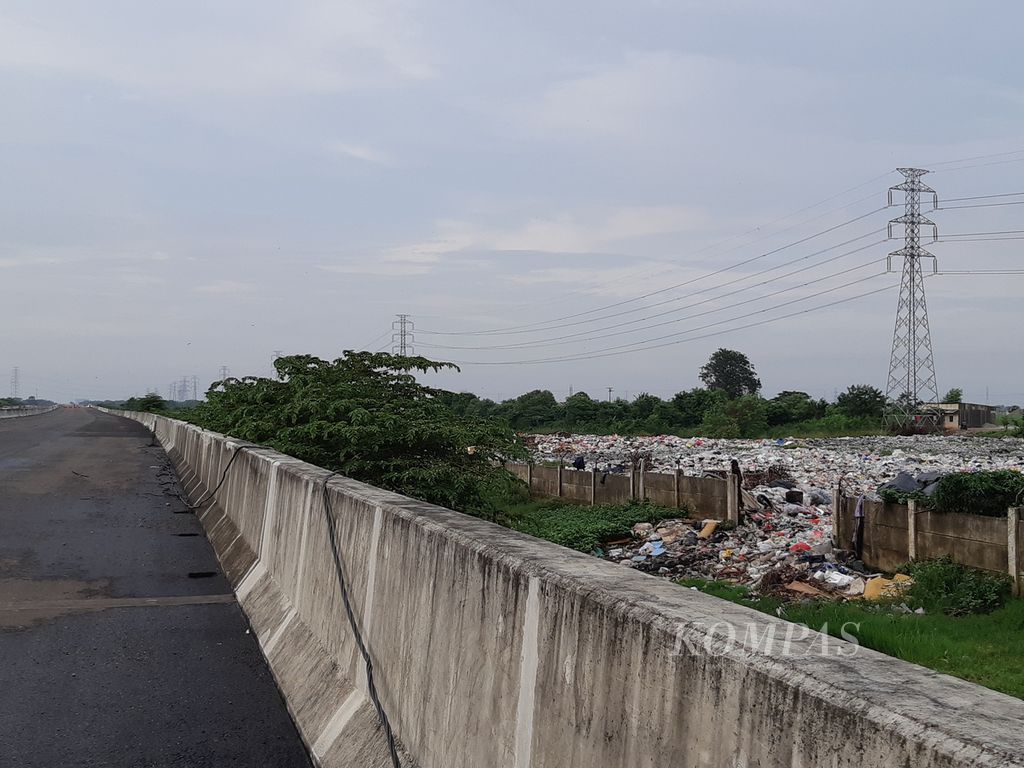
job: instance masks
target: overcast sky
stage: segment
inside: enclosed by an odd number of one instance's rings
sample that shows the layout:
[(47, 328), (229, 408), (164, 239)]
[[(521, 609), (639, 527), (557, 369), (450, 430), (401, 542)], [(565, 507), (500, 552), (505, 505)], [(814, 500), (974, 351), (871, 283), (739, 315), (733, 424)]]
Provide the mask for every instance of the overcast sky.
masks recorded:
[[(0, 2), (0, 395), (13, 366), (20, 367), (21, 393), (57, 399), (125, 397), (195, 374), (204, 386), (226, 365), (234, 375), (269, 373), (273, 350), (333, 357), (348, 348), (388, 348), (395, 313), (412, 315), (419, 354), (468, 363), (436, 382), (500, 399), (535, 388), (632, 397), (645, 390), (663, 396), (698, 384), (698, 367), (721, 345), (749, 355), (769, 395), (790, 388), (830, 397), (853, 382), (885, 386), (899, 275), (880, 276), (886, 253), (902, 245), (878, 233), (901, 209), (881, 210), (898, 165), (932, 168), (926, 179), (944, 198), (1024, 192), (1024, 94), (1019, 39), (1024, 10), (1018, 3), (744, 2), (737, 0), (589, 2), (192, 1)], [(974, 401), (1024, 402), (1021, 309), (1024, 276), (947, 275), (926, 279), (939, 390), (960, 385)], [(944, 270), (1022, 268), (1020, 240), (929, 245)], [(940, 234), (1024, 230), (1024, 205), (934, 211)], [(569, 361), (481, 365), (569, 357)]]

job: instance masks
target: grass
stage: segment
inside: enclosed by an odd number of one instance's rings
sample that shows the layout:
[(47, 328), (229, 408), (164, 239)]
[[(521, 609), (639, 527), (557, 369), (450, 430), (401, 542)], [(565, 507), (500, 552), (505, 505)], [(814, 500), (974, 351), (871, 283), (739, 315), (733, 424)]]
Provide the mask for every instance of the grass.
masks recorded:
[(536, 500), (522, 502), (508, 506), (503, 516), (496, 521), (506, 526), (578, 551), (589, 553), (595, 552), (605, 540), (630, 537), (633, 524), (643, 522), (656, 522), (663, 519), (685, 517), (688, 511), (664, 508), (647, 503), (635, 503), (623, 505), (598, 505), (593, 507), (574, 504), (558, 500)]
[(753, 598), (745, 587), (717, 582), (689, 579), (678, 582), (684, 586), (695, 587), (709, 594), (818, 629), (827, 628), (828, 633), (838, 637), (840, 628), (849, 621), (860, 625), (854, 633), (861, 645), (901, 659), (961, 678), (1024, 700), (1024, 651), (1020, 642), (1024, 632), (1024, 600), (1012, 599), (1002, 608), (989, 613), (954, 617), (941, 613), (917, 614), (893, 613), (891, 604), (858, 602), (809, 602), (788, 603), (776, 598)]

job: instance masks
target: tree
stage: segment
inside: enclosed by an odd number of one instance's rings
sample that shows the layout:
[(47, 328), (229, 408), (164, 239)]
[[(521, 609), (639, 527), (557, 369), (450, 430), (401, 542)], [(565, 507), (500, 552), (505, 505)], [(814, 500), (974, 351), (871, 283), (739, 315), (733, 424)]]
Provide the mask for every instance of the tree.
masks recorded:
[(946, 403), (961, 403), (963, 398), (963, 389), (956, 387), (949, 390), (942, 398), (939, 402)]
[(708, 388), (724, 391), (731, 400), (746, 395), (754, 395), (761, 389), (761, 383), (749, 359), (741, 352), (721, 348), (712, 354), (708, 361), (700, 370), (700, 378)]
[(869, 385), (851, 385), (847, 390), (839, 395), (836, 401), (836, 408), (844, 415), (855, 418), (880, 418), (883, 414), (886, 402), (885, 395), (878, 389)]
[(806, 393), (797, 391), (782, 391), (774, 398), (767, 402), (766, 415), (769, 426), (779, 426), (790, 423), (815, 419), (824, 416), (827, 404), (823, 401), (816, 401)]
[(277, 379), (250, 377), (229, 380), (207, 393), (207, 400), (194, 411), (194, 420), (204, 427), (265, 445), (364, 482), (460, 510), (480, 513), (492, 510), (491, 500), (509, 492), (516, 481), (499, 466), (506, 459), (526, 457), (510, 428), (496, 421), (459, 415), (447, 406), (442, 392), (417, 383), (414, 373), (458, 368), (452, 364), (422, 358), (348, 351), (339, 360), (327, 361), (303, 354), (276, 359)]

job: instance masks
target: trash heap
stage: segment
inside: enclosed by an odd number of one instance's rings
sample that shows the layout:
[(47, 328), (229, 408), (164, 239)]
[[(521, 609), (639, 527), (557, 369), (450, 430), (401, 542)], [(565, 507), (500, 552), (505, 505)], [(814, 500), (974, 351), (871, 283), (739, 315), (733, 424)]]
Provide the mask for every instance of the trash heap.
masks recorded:
[(634, 437), (560, 434), (524, 436), (536, 462), (563, 461), (568, 467), (576, 457), (582, 457), (585, 468), (613, 472), (627, 472), (636, 456), (643, 456), (648, 471), (670, 473), (678, 467), (684, 474), (697, 476), (726, 469), (732, 459), (738, 460), (745, 475), (768, 471), (773, 467), (781, 467), (799, 486), (832, 489), (841, 478), (846, 494), (873, 494), (878, 486), (903, 472), (915, 477), (931, 472), (944, 473), (1005, 469), (1024, 469), (1024, 439), (1010, 438), (980, 442), (977, 437), (936, 435), (918, 436), (886, 436), (817, 439), (727, 440), (672, 436)]

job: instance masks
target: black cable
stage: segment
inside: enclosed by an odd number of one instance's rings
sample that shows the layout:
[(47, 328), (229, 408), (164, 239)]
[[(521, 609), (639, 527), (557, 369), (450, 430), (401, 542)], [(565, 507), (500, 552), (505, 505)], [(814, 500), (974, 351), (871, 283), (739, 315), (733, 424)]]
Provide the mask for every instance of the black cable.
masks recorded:
[(1006, 206), (1020, 204), (1024, 204), (1024, 200), (997, 203), (983, 203), (966, 205), (944, 206), (941, 205), (933, 210), (953, 210), (978, 208)]
[(245, 445), (239, 445), (233, 453), (229, 461), (225, 467), (218, 483), (215, 488), (206, 493), (193, 505), (186, 503), (186, 506), (191, 510), (198, 510), (208, 501), (215, 500), (215, 496), (226, 480), (228, 472), (235, 460), (243, 451), (255, 448), (261, 448), (265, 447), (254, 444), (247, 444)]
[(940, 202), (950, 202), (985, 199), (991, 199), (1007, 197), (1018, 197), (1024, 195), (1024, 191), (1020, 193), (1005, 193), (973, 196), (961, 197), (943, 197)]
[[(688, 338), (665, 342), (660, 344), (644, 346), (626, 344), (601, 352), (596, 351), (569, 356), (527, 360), (497, 361), (450, 361), (460, 365), (516, 365), (582, 361), (625, 354), (676, 345), (762, 325), (834, 306), (889, 290), (896, 285), (889, 285), (873, 290), (836, 300), (832, 302), (739, 326)], [(814, 298), (868, 280), (888, 274), (884, 272), (853, 281), (804, 297), (767, 308), (696, 328), (688, 331), (665, 335), (647, 341), (657, 341), (681, 336), (691, 332), (762, 314), (810, 298)]]
[[(758, 284), (737, 289), (688, 305), (623, 323), (598, 328), (532, 342), (518, 342), (513, 344), (478, 346), (439, 345), (420, 342), (424, 348), (470, 350), (520, 349), (562, 345), (565, 340), (584, 342), (641, 332), (731, 309), (842, 275), (874, 264), (877, 259), (797, 285), (792, 286), (743, 301), (681, 317), (626, 330), (615, 330), (630, 325), (676, 313), (761, 287), (785, 278), (806, 272), (855, 253), (885, 243), (884, 239), (832, 257), (819, 263), (800, 268)], [(749, 279), (808, 258), (802, 258), (716, 286), (724, 287), (743, 279)], [(587, 336), (595, 333), (603, 333), (599, 336)]]
[[(884, 206), (777, 248), (757, 255), (730, 266), (721, 268), (678, 283), (631, 298), (593, 309), (534, 323), (484, 331), (458, 332), (448, 332), (417, 329), (417, 333), (428, 335), (461, 336), (490, 335), (503, 335), (515, 332), (542, 332), (548, 328), (537, 326), (549, 326), (580, 317), (615, 308), (674, 290), (681, 287), (730, 271), (804, 243), (886, 210), (890, 206)], [(644, 307), (634, 311), (643, 311)]]
[(401, 765), (391, 725), (378, 696), (373, 675), (373, 663), (355, 618), (351, 604), (341, 556), (336, 537), (333, 514), (329, 499), (328, 486), (330, 479), (340, 473), (332, 472), (324, 479), (322, 486), (323, 505), (336, 573), (347, 617), (354, 637), (365, 664), (369, 694), (386, 737), (393, 767), (401, 768)]

